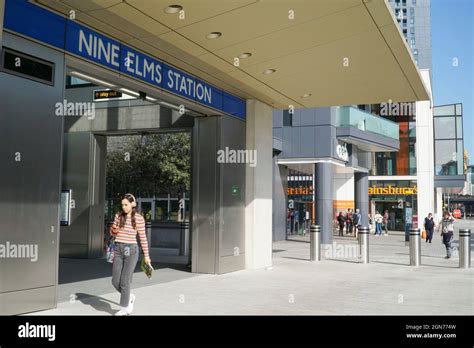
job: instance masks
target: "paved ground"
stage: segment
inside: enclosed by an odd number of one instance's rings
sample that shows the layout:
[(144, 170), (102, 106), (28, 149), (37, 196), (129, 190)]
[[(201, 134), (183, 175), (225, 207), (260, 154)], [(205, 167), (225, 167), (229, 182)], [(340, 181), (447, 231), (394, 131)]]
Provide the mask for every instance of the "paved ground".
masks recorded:
[[(334, 237), (336, 254), (329, 255), (329, 249), (323, 250), (323, 259), (320, 263), (309, 262), (309, 237), (294, 237), (289, 241), (276, 242), (273, 247), (274, 251), (273, 265), (272, 269), (248, 270), (219, 275), (192, 274), (183, 269), (173, 269), (164, 265), (155, 272), (154, 279), (150, 281), (139, 271), (135, 272), (133, 290), (137, 297), (134, 315), (169, 314), (173, 315), (190, 314), (324, 314), (345, 315), (368, 314), (399, 314), (414, 315), (418, 314), (447, 315), (474, 314), (474, 269), (464, 270), (458, 268), (458, 256), (444, 260), (445, 250), (437, 234), (432, 244), (422, 243), (422, 267), (409, 267), (409, 250), (404, 241), (404, 233), (392, 232), (387, 236), (370, 236), (370, 264), (358, 264), (358, 259), (350, 254), (356, 244), (355, 239), (348, 237)], [(113, 289), (103, 260), (82, 260), (76, 265), (65, 266), (71, 270), (76, 269), (80, 263), (88, 262), (94, 269), (92, 277), (79, 277), (80, 281), (63, 275), (63, 282), (59, 290), (60, 303), (56, 309), (35, 313), (45, 315), (110, 315), (118, 309), (119, 294)], [(457, 228), (474, 227), (474, 220), (457, 222)], [(346, 248), (344, 256), (336, 253), (342, 248)], [(454, 246), (458, 243), (458, 234), (456, 229)]]

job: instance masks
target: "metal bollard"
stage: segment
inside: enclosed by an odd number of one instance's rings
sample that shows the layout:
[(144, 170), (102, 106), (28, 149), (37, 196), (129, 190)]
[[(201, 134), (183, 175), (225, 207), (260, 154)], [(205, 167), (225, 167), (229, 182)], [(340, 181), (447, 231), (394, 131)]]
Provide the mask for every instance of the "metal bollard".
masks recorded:
[(410, 255), (410, 266), (420, 266), (421, 264), (421, 242), (420, 229), (415, 228), (411, 228), (410, 231), (409, 247)]
[(470, 268), (471, 264), (471, 250), (470, 246), (471, 230), (469, 229), (460, 229), (459, 232), (459, 267), (462, 268)]
[(313, 261), (320, 261), (321, 259), (321, 251), (320, 253), (321, 239), (320, 226), (318, 225), (311, 225), (310, 230), (310, 260)]
[(365, 264), (369, 263), (369, 237), (370, 231), (369, 227), (360, 227), (358, 230), (358, 234), (359, 250), (360, 254), (359, 258), (360, 258), (362, 263)]

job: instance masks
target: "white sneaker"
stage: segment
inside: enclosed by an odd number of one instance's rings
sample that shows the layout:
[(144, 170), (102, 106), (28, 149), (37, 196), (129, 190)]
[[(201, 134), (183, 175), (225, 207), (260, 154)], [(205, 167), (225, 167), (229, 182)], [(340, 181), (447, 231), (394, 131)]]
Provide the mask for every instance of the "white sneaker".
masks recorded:
[(127, 312), (127, 308), (125, 307), (121, 307), (121, 308), (117, 313), (116, 311), (115, 316), (126, 316), (130, 313)]
[(130, 294), (129, 303), (129, 304), (126, 308), (127, 313), (130, 314), (133, 310), (134, 304), (136, 297), (134, 294)]

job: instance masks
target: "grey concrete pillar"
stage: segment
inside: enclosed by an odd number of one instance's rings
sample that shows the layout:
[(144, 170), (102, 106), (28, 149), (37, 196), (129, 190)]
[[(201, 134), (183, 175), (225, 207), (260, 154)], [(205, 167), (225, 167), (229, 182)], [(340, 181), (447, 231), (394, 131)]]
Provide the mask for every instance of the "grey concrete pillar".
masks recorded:
[(320, 226), (321, 230), (322, 244), (332, 244), (333, 214), (333, 197), (334, 193), (333, 186), (333, 169), (331, 163), (315, 163), (316, 188), (315, 202), (316, 212), (316, 224)]
[(369, 201), (368, 188), (369, 182), (368, 177), (368, 173), (361, 172), (357, 172), (354, 174), (355, 188), (355, 208), (360, 210), (361, 216), (362, 217), (361, 222), (361, 226), (369, 226), (368, 220), (369, 206)]

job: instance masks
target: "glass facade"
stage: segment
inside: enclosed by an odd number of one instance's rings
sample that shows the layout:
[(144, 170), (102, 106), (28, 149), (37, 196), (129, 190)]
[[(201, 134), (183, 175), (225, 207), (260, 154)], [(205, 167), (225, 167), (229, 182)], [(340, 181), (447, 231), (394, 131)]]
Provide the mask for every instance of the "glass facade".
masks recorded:
[(434, 141), (435, 163), (435, 175), (464, 175), (464, 169), (463, 125), (462, 120), (462, 104), (443, 105), (434, 108)]
[[(414, 58), (419, 68), (427, 69), (431, 69), (431, 17), (430, 10), (431, 0), (407, 1), (389, 0), (389, 3), (393, 10), (393, 14), (399, 25), (405, 38), (409, 44), (413, 52)], [(407, 23), (409, 23), (409, 27), (407, 27)], [(418, 50), (415, 54), (414, 50)]]
[(370, 175), (382, 176), (401, 175), (416, 175), (416, 128), (415, 103), (391, 103), (389, 104), (376, 104), (371, 106), (371, 110), (373, 114), (378, 115), (382, 118), (389, 119), (393, 122), (397, 123), (399, 127), (399, 132), (400, 150), (397, 152), (375, 153)]

